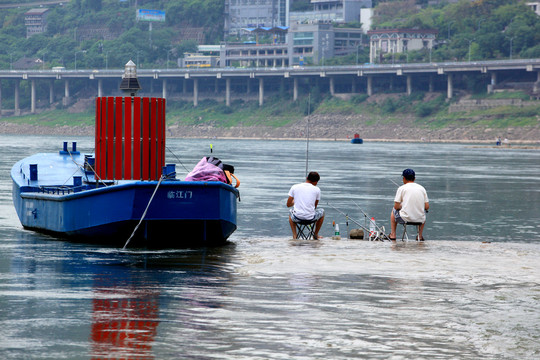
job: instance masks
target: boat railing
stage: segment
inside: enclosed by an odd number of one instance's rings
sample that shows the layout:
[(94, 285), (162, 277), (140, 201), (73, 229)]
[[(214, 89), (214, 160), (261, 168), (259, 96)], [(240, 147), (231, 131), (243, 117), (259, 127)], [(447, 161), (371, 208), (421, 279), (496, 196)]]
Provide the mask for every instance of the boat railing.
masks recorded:
[(79, 192), (93, 188), (95, 188), (95, 186), (82, 185), (80, 186), (41, 186), (38, 188), (38, 192), (41, 193), (53, 195), (66, 195)]

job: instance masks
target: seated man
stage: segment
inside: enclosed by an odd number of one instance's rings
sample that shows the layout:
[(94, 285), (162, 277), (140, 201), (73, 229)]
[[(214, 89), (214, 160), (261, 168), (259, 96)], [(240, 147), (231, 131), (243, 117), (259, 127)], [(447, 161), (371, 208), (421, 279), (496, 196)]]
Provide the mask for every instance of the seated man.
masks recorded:
[(316, 221), (314, 235), (314, 239), (318, 239), (322, 238), (318, 234), (324, 220), (324, 210), (317, 208), (320, 198), (320, 189), (316, 186), (321, 176), (316, 172), (310, 172), (307, 177), (305, 183), (300, 183), (292, 186), (288, 194), (287, 207), (293, 207), (290, 211), (289, 221), (294, 239), (297, 239), (296, 222), (303, 220), (311, 220)]
[(429, 200), (425, 188), (415, 182), (415, 172), (411, 169), (405, 169), (402, 174), (404, 185), (400, 186), (397, 190), (394, 202), (394, 207), (391, 213), (391, 232), (389, 236), (391, 240), (396, 240), (396, 233), (397, 223), (413, 222), (422, 223), (419, 227), (418, 240), (424, 241), (424, 239), (422, 234), (426, 219), (425, 213), (429, 210)]

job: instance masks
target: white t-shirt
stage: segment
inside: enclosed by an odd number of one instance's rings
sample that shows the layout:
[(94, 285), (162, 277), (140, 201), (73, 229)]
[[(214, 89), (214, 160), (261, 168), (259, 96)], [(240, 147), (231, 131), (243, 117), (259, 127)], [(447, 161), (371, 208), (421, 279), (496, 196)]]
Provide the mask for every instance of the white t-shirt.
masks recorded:
[(311, 220), (315, 215), (315, 201), (320, 199), (320, 189), (312, 184), (307, 182), (302, 183), (298, 184), (292, 186), (288, 194), (290, 196), (294, 198), (294, 209), (293, 207), (294, 214), (297, 218), (302, 219)]
[(410, 182), (403, 185), (398, 188), (394, 201), (401, 203), (402, 207), (399, 212), (401, 218), (408, 222), (425, 222), (426, 217), (425, 214), (425, 203), (429, 201), (426, 191), (424, 187), (414, 182)]

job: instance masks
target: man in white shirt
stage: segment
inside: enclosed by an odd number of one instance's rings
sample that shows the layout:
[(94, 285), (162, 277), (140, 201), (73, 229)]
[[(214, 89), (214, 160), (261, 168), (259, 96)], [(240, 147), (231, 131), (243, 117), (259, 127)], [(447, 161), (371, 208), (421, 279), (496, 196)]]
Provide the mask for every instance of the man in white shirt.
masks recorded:
[(419, 227), (418, 240), (424, 241), (422, 234), (426, 219), (426, 214), (429, 208), (429, 200), (425, 188), (415, 182), (415, 172), (411, 169), (405, 169), (402, 174), (404, 184), (398, 188), (394, 201), (394, 207), (391, 214), (391, 232), (389, 236), (391, 240), (396, 240), (396, 229), (398, 223), (402, 224), (406, 222), (412, 222), (423, 223)]
[(294, 223), (304, 220), (312, 220), (316, 221), (314, 235), (314, 239), (318, 239), (322, 238), (318, 234), (324, 220), (324, 209), (317, 208), (320, 198), (321, 190), (316, 186), (321, 176), (316, 172), (310, 172), (307, 177), (304, 183), (297, 184), (292, 186), (288, 194), (287, 207), (293, 207), (290, 211), (289, 221), (294, 239), (297, 239), (296, 224)]

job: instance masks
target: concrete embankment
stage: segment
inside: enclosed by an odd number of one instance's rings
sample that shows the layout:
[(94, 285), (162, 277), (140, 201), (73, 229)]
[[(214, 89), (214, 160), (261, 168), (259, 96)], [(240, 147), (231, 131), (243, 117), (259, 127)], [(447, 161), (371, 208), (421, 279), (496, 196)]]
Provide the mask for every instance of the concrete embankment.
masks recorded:
[[(449, 126), (445, 128), (431, 129), (427, 127), (414, 126), (412, 119), (402, 119), (399, 124), (369, 124), (368, 120), (357, 116), (313, 115), (309, 119), (309, 135), (311, 139), (334, 140), (341, 140), (345, 141), (353, 137), (354, 133), (358, 133), (366, 141), (416, 141), (439, 142), (484, 143), (494, 143), (497, 138), (508, 139), (511, 144), (540, 144), (540, 126), (532, 127), (491, 128), (479, 126)], [(167, 127), (167, 137), (202, 138), (235, 138), (258, 139), (279, 139), (296, 140), (305, 139), (307, 134), (307, 118), (281, 127), (252, 126), (246, 127), (233, 127), (225, 128), (206, 124), (190, 126), (174, 124)], [(81, 136), (94, 136), (95, 132), (94, 126), (40, 126), (31, 124), (11, 123), (3, 120), (0, 124), (0, 134), (62, 135)]]

